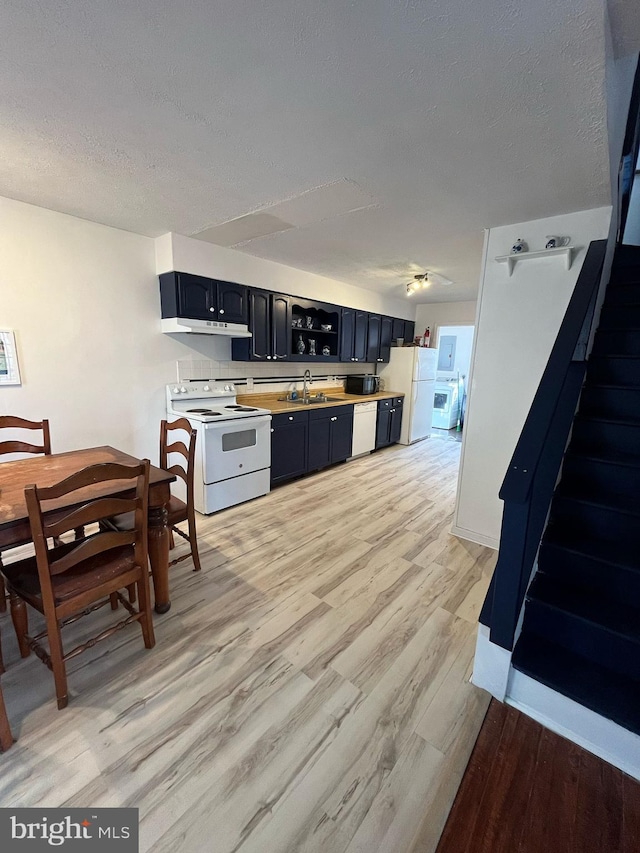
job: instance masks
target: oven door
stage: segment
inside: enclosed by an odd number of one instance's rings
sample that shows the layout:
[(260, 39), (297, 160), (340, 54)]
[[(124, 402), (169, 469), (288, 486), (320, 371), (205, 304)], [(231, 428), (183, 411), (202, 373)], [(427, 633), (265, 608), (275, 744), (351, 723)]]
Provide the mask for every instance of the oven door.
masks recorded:
[(209, 484), (225, 480), (270, 467), (271, 457), (271, 436), (270, 429), (271, 415), (267, 415), (204, 424), (202, 451), (204, 483)]

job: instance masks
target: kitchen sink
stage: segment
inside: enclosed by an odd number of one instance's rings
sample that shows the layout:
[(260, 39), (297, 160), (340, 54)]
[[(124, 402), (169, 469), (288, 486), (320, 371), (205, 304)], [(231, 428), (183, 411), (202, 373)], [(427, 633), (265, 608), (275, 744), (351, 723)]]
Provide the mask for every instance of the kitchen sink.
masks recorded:
[(311, 396), (305, 400), (301, 398), (287, 401), (287, 402), (298, 405), (311, 405), (332, 402), (346, 402), (341, 398), (336, 398), (328, 396)]

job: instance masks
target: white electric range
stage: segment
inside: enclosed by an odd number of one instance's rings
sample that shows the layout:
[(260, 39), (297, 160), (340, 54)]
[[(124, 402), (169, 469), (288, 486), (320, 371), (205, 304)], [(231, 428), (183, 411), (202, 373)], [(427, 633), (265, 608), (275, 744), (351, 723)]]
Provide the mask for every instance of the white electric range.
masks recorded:
[(167, 412), (169, 419), (185, 417), (197, 431), (196, 448), (196, 465), (194, 479), (194, 504), (199, 513), (209, 514), (268, 493), (270, 489), (271, 439), (271, 414), (269, 410), (257, 407), (238, 405), (236, 398), (236, 389), (233, 383), (218, 380), (185, 382), (166, 386)]

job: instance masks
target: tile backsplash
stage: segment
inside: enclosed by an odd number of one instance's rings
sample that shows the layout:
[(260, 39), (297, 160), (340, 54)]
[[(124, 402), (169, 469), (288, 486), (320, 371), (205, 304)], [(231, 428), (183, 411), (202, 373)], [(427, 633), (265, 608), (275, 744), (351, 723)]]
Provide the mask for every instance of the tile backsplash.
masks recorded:
[(352, 364), (270, 363), (227, 361), (219, 361), (194, 357), (176, 361), (176, 381), (185, 382), (193, 380), (222, 379), (233, 380), (238, 386), (239, 393), (274, 391), (292, 387), (296, 381), (302, 382), (303, 372), (308, 368), (311, 372), (314, 383), (321, 383), (320, 387), (340, 385), (347, 374), (362, 373), (374, 373), (375, 364)]

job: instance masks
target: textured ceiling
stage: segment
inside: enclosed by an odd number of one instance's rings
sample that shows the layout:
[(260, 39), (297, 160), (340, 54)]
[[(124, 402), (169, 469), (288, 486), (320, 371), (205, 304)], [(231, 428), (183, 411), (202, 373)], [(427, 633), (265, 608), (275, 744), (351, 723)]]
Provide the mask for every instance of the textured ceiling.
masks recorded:
[[(4, 0), (0, 8), (3, 48), (0, 54), (0, 194), (151, 236), (171, 231), (241, 246), (243, 251), (398, 296), (411, 273), (429, 268), (454, 280), (454, 286), (423, 291), (415, 301), (464, 300), (475, 298), (484, 227), (599, 206), (610, 201), (604, 89), (604, 0), (349, 0), (233, 0), (150, 1)], [(262, 210), (259, 221), (247, 215)]]

